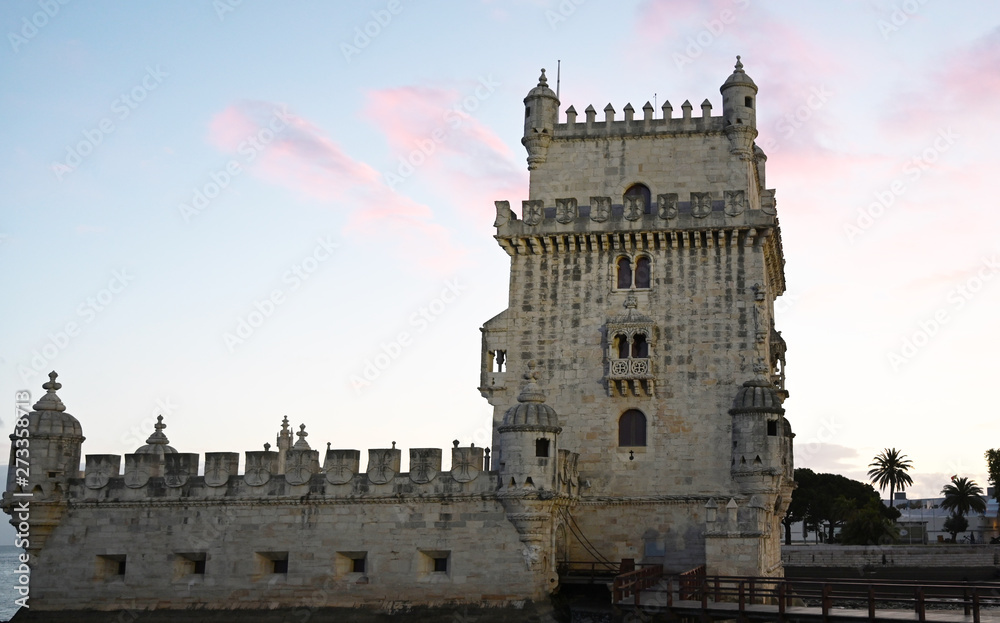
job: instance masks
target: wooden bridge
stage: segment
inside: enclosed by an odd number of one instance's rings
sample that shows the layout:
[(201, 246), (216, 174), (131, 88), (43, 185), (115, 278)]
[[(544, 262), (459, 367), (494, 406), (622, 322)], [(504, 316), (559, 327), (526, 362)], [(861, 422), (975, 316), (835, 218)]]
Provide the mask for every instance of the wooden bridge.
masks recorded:
[(923, 621), (946, 623), (1000, 623), (1000, 583), (982, 583), (849, 580), (808, 580), (760, 577), (706, 576), (704, 566), (676, 576), (664, 576), (657, 567), (645, 567), (617, 575), (612, 584), (613, 603), (621, 609), (632, 612), (635, 620), (649, 620), (650, 616), (660, 614), (672, 619), (679, 617), (695, 617), (703, 621), (729, 619), (744, 623), (750, 621), (804, 622)]

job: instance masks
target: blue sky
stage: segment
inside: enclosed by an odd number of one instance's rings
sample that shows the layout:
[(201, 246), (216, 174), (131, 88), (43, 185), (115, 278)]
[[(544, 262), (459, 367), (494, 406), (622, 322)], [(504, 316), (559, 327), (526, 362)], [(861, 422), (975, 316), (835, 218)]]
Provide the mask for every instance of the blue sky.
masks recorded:
[(985, 481), (984, 450), (1000, 444), (994, 397), (1000, 294), (994, 175), (1000, 71), (1000, 8), (992, 4), (876, 1), (782, 3), (747, 0), (608, 2), (589, 1), (280, 3), (224, 0), (167, 4), (44, 0), (0, 5), (6, 48), (0, 51), (0, 251), (3, 321), (0, 325), (0, 397), (28, 388), (37, 399), (48, 370), (59, 371), (64, 402), (85, 428), (84, 453), (128, 453), (143, 443), (161, 412), (173, 447), (190, 452), (251, 450), (271, 442), (283, 415), (306, 425), (312, 447), (448, 447), (453, 439), (488, 446), (490, 407), (478, 394), (480, 324), (506, 307), (508, 258), (492, 239), (493, 200), (527, 198), (526, 154), (520, 144), (523, 98), (545, 68), (562, 61), (561, 108), (662, 102), (722, 105), (718, 90), (739, 54), (759, 88), (759, 142), (768, 154), (768, 186), (777, 189), (789, 291), (779, 304), (778, 325), (788, 344), (788, 415), (797, 433), (797, 465), (862, 478), (873, 455), (885, 447), (899, 447), (915, 462), (913, 495), (935, 495), (953, 473)]

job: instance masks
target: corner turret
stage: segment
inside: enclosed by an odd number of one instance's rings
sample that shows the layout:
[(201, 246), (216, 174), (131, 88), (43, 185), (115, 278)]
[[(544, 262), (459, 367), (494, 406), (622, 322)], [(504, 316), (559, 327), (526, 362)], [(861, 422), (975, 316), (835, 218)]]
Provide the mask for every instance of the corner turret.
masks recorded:
[[(80, 422), (68, 412), (56, 391), (62, 387), (56, 380), (58, 375), (55, 371), (49, 373), (49, 381), (41, 386), (47, 391), (33, 406), (33, 411), (16, 421), (14, 434), (10, 435), (11, 444), (7, 487), (3, 501), (3, 510), (11, 515), (11, 523), (18, 531), (18, 537), (31, 556), (40, 551), (49, 534), (61, 520), (67, 505), (66, 497), (69, 479), (79, 477), (83, 437)], [(17, 503), (30, 498), (31, 514), (30, 532), (20, 527), (25, 521), (23, 514), (16, 512)]]
[(730, 141), (731, 153), (736, 153), (748, 156), (752, 154), (753, 140), (757, 137), (756, 122), (756, 97), (758, 89), (755, 83), (744, 71), (740, 56), (737, 56), (737, 62), (733, 73), (729, 76), (720, 89), (723, 99), (723, 118), (724, 130)]
[(539, 164), (546, 162), (548, 148), (551, 141), (558, 115), (559, 101), (555, 93), (548, 86), (545, 70), (542, 69), (537, 86), (530, 91), (524, 99), (525, 109), (524, 133), (522, 142), (528, 153), (528, 170), (535, 170)]
[(530, 361), (524, 377), (526, 383), (518, 397), (518, 404), (508, 409), (498, 430), (501, 446), (500, 463), (501, 491), (525, 490), (552, 491), (557, 489), (556, 475), (557, 437), (561, 430), (556, 412), (551, 406), (544, 404), (546, 398), (535, 382), (538, 378), (534, 361)]

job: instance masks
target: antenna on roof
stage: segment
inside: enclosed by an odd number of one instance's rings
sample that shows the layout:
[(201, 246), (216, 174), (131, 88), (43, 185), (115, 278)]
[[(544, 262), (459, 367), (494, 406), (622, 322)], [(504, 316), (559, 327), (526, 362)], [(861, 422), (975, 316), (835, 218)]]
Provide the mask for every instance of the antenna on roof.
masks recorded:
[(654, 101), (653, 106), (655, 111), (657, 104), (657, 93), (654, 92)]
[(560, 87), (561, 65), (561, 60), (557, 60), (557, 90), (556, 94), (557, 96), (557, 100), (559, 99)]

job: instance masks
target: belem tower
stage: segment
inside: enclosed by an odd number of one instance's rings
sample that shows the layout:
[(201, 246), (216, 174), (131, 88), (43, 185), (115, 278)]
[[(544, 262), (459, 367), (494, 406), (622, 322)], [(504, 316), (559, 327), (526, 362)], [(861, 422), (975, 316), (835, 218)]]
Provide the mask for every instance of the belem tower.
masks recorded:
[(543, 73), (524, 99), (524, 135), (531, 184), (517, 214), (508, 201), (496, 201), (495, 240), (510, 258), (509, 307), (482, 325), (481, 394), (493, 406), (492, 447), (409, 448), (409, 472), (401, 472), (402, 448), (313, 449), (304, 429), (283, 421), (274, 446), (262, 450), (185, 453), (170, 447), (162, 417), (144, 446), (121, 455), (83, 455), (83, 426), (62, 403), (55, 372), (27, 419), (30, 477), (16, 481), (18, 431), (11, 435), (10, 475), (2, 506), (17, 527), (16, 504), (30, 493), (30, 610), (33, 615), (74, 610), (126, 611), (313, 608), (376, 611), (470, 607), (478, 612), (537, 609), (549, 600), (572, 565), (628, 559), (678, 573), (704, 564), (709, 574), (781, 576), (780, 525), (793, 489), (792, 432), (785, 416), (785, 344), (774, 324), (774, 302), (785, 290), (781, 239), (774, 194), (765, 184), (765, 154), (756, 144), (757, 87), (739, 61), (721, 86), (721, 116), (706, 98), (697, 115), (687, 100), (676, 115), (671, 105), (615, 108), (564, 109)]

